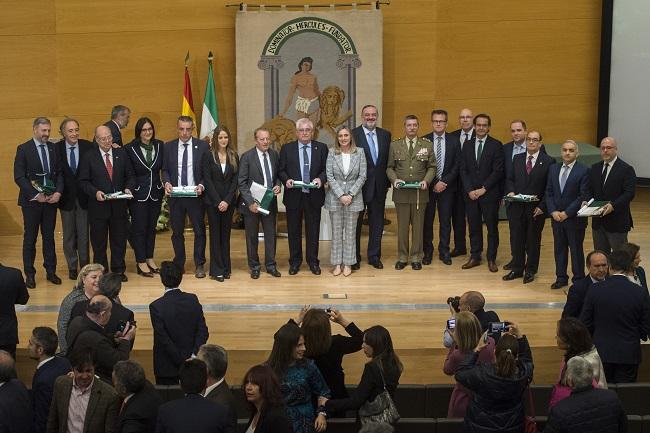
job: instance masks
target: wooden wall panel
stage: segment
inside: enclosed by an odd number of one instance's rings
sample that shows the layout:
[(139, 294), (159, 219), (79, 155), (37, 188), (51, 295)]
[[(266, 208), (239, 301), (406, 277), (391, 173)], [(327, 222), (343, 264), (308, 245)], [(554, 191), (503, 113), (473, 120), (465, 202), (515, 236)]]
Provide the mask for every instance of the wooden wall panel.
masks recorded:
[(55, 34), (55, 3), (51, 0), (22, 0), (20, 1), (5, 1), (1, 3), (2, 11), (0, 14), (0, 36), (11, 35), (34, 35)]

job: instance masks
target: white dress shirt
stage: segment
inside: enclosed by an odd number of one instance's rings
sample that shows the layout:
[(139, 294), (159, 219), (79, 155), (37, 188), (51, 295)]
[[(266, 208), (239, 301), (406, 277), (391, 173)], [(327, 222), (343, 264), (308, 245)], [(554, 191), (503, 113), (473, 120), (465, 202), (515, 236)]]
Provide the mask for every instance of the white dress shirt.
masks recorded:
[[(260, 164), (265, 181), (264, 184), (267, 188), (271, 188), (275, 185), (272, 184), (273, 174), (273, 170), (270, 155), (268, 151), (267, 152), (263, 152), (256, 148)], [(267, 179), (265, 170), (264, 165), (264, 154), (266, 153), (270, 175), (271, 175), (271, 179)]]

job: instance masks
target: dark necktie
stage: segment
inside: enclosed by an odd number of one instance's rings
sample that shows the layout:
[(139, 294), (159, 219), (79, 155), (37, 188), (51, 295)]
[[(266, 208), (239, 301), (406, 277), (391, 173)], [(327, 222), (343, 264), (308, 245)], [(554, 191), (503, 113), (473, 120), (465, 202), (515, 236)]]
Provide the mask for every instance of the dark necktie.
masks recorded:
[(43, 170), (43, 174), (49, 176), (50, 173), (46, 149), (44, 144), (40, 144), (39, 146), (40, 148), (42, 163)]
[(77, 165), (76, 156), (75, 152), (76, 146), (71, 146), (70, 149), (70, 168), (74, 175), (77, 171)]
[(440, 180), (443, 169), (442, 154), (442, 137), (436, 137), (436, 152), (437, 176)]
[(467, 132), (464, 133), (464, 138), (463, 143), (469, 139), (469, 136)]
[[(307, 145), (303, 145), (302, 149), (303, 155), (302, 179), (303, 183), (309, 183), (310, 181), (310, 167), (309, 156), (307, 150)], [(307, 193), (309, 192), (309, 189), (303, 187), (302, 192)]]
[(106, 167), (109, 177), (111, 180), (112, 182), (113, 170), (113, 166), (111, 162), (109, 153), (107, 151), (105, 154), (105, 161)]
[(188, 162), (188, 143), (183, 143), (184, 148), (183, 153), (182, 159), (181, 180), (181, 186), (188, 186), (188, 166), (187, 168)]
[(607, 174), (609, 165), (609, 163), (605, 162), (604, 164), (604, 168), (601, 175), (601, 182), (602, 186), (604, 186), (607, 178)]
[(483, 140), (481, 139), (478, 140), (478, 145), (477, 150), (476, 157), (477, 165), (479, 162), (482, 154), (483, 148)]
[(529, 176), (533, 168), (532, 159), (533, 161), (533, 156), (531, 155), (529, 155), (527, 160), (526, 167), (526, 172)]
[(269, 163), (268, 160), (267, 152), (263, 152), (263, 159), (265, 178), (265, 185), (267, 188), (271, 187), (272, 181)]

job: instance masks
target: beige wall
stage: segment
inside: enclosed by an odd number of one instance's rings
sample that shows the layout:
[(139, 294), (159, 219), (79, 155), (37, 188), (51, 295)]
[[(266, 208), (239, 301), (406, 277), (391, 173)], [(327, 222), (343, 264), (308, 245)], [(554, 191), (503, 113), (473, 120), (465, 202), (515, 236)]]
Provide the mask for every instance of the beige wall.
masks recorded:
[[(148, 114), (156, 123), (159, 138), (167, 139), (174, 135), (175, 117), (179, 114), (183, 82), (183, 60), (188, 49), (192, 52), (190, 67), (195, 107), (200, 112), (207, 72), (206, 55), (211, 49), (215, 55), (215, 78), (221, 120), (235, 130), (235, 85), (234, 8), (225, 8), (226, 0), (112, 0), (25, 0), (4, 4), (0, 16), (0, 127), (4, 134), (0, 152), (0, 182), (7, 187), (0, 189), (0, 234), (20, 233), (22, 225), (12, 167), (16, 146), (31, 137), (31, 120), (40, 115), (51, 117), (56, 128), (65, 114), (80, 119), (83, 137), (91, 137), (93, 127), (108, 120), (111, 105), (126, 104), (133, 110), (132, 121), (123, 136), (131, 140), (136, 118)], [(547, 142), (557, 142), (569, 137), (582, 141), (594, 142), (596, 125), (600, 28), (600, 1), (582, 0), (515, 1), (445, 0), (394, 0), (384, 8), (384, 126), (400, 136), (403, 115), (413, 113), (422, 117), (422, 133), (430, 131), (428, 115), (432, 108), (447, 108), (451, 114), (450, 128), (456, 128), (456, 113), (465, 106), (492, 114), (494, 137), (507, 139), (510, 119), (521, 118), (544, 133)], [(283, 0), (288, 5), (302, 2)]]

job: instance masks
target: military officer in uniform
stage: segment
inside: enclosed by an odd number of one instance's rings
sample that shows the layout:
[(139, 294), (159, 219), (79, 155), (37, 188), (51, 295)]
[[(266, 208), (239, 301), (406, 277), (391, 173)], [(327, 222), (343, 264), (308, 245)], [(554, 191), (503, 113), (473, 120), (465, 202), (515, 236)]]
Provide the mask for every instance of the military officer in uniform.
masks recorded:
[[(393, 186), (393, 200), (396, 208), (398, 225), (398, 260), (395, 265), (395, 269), (402, 270), (410, 261), (413, 270), (420, 270), (423, 257), (423, 231), (424, 215), (428, 199), (427, 188), (436, 175), (436, 163), (431, 140), (417, 136), (419, 126), (418, 119), (415, 115), (406, 115), (404, 125), (406, 136), (391, 143), (389, 152), (387, 168), (387, 176)], [(405, 185), (418, 183), (420, 188), (406, 188)], [(409, 254), (409, 231), (412, 235)]]

